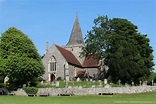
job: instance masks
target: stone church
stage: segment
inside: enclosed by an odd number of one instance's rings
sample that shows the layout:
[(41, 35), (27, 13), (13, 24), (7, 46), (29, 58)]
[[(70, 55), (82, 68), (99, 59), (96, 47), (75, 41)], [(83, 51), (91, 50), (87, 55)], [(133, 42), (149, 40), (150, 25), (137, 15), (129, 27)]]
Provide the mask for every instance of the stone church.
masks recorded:
[(45, 68), (45, 74), (43, 75), (43, 79), (48, 82), (52, 82), (56, 80), (59, 77), (64, 80), (68, 80), (69, 81), (78, 76), (86, 73), (90, 75), (88, 76), (93, 76), (93, 75), (98, 73), (98, 63), (92, 56), (84, 57), (80, 57), (80, 53), (82, 52), (82, 47), (84, 47), (85, 46), (81, 30), (79, 22), (77, 15), (71, 32), (70, 38), (67, 44), (63, 46), (59, 46), (59, 45), (53, 43), (51, 47), (49, 49), (48, 45), (48, 41), (46, 44), (46, 51), (45, 55), (42, 60), (43, 64)]

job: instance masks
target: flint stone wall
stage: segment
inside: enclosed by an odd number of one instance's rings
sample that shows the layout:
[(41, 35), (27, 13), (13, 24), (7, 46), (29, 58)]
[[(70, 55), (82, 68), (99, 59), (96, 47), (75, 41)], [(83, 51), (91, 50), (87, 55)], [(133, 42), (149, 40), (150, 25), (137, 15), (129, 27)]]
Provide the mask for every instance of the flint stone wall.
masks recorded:
[(14, 93), (15, 95), (24, 96), (28, 96), (26, 92), (22, 89), (18, 89), (18, 90), (11, 93)]
[(125, 94), (125, 93), (129, 94), (134, 93), (149, 92), (156, 91), (156, 86), (134, 86), (130, 87), (118, 87), (102, 88), (39, 88), (38, 91), (37, 95), (48, 94), (46, 95), (52, 96), (56, 96), (60, 94), (67, 94), (82, 95), (98, 94), (101, 93), (110, 93), (121, 94)]

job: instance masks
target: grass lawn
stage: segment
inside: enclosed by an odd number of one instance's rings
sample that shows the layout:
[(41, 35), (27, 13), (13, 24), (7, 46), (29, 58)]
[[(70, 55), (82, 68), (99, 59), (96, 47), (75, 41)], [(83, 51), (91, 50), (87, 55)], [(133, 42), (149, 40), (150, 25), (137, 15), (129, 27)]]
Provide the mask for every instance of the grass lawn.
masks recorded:
[(126, 94), (108, 95), (97, 95), (79, 96), (58, 96), (40, 97), (33, 97), (15, 96), (0, 96), (0, 104), (156, 104), (156, 92), (147, 92), (149, 93), (132, 94)]

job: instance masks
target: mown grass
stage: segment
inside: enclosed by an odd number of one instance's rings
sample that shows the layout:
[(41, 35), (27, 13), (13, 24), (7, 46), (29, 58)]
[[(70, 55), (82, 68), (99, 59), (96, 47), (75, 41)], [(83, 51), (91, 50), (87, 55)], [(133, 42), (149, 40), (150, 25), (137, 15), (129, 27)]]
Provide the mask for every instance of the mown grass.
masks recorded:
[(0, 104), (156, 104), (156, 92), (147, 92), (149, 93), (132, 94), (126, 94), (108, 95), (97, 95), (79, 96), (60, 96), (38, 97), (34, 97), (16, 96), (0, 96)]

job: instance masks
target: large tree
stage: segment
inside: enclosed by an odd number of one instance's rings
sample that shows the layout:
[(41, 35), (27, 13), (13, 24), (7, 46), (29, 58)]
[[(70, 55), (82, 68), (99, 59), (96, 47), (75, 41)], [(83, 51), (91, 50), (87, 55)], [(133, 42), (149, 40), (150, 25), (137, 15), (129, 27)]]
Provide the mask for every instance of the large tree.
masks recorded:
[(153, 69), (153, 64), (154, 66), (153, 60), (153, 56), (152, 54), (153, 50), (151, 46), (149, 44), (150, 40), (147, 37), (147, 35), (141, 34), (137, 31), (137, 26), (136, 26), (126, 19), (116, 18), (110, 19), (106, 16), (100, 16), (94, 20), (94, 26), (93, 26), (91, 31), (88, 31), (88, 33), (85, 38), (86, 42), (85, 40), (86, 47), (84, 47), (83, 52), (82, 54), (86, 55), (93, 54), (98, 60), (104, 58), (105, 58), (105, 63), (108, 67), (108, 71), (107, 75), (111, 75), (113, 82), (117, 82), (119, 79), (123, 83), (128, 82), (126, 83), (131, 83), (133, 80), (135, 83), (139, 83), (139, 80), (146, 80), (149, 76)]
[(3, 78), (6, 76), (10, 77), (9, 78), (10, 87), (12, 85), (17, 88), (18, 87), (22, 87), (23, 84), (27, 84), (29, 82), (31, 83), (33, 80), (34, 79), (41, 76), (44, 72), (44, 68), (39, 55), (36, 48), (33, 43), (25, 34), (13, 27), (11, 27), (1, 35), (0, 42), (0, 73)]

